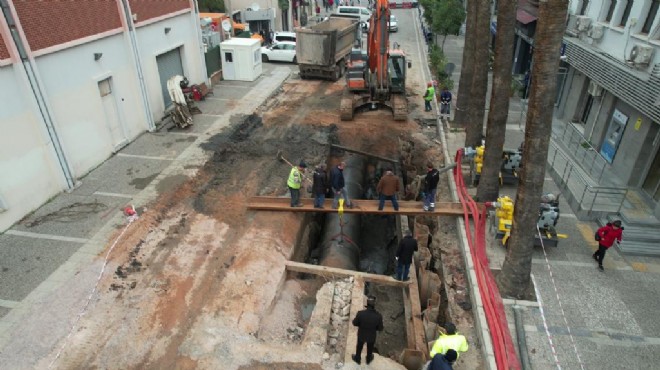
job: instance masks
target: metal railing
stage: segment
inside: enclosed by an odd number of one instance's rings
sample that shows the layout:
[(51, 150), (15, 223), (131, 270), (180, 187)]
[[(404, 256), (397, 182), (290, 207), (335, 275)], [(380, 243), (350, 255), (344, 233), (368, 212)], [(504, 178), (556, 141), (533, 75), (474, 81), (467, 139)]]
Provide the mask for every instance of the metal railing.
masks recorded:
[[(598, 184), (602, 183), (604, 174), (610, 174), (606, 169), (610, 166), (607, 161), (578, 130), (573, 123), (567, 122), (562, 122), (564, 128), (560, 131), (555, 131), (556, 139), (561, 141), (561, 143), (570, 153), (574, 153), (571, 159), (575, 162)], [(606, 180), (608, 181), (608, 185), (615, 185), (619, 183), (618, 178), (609, 175)]]
[(565, 154), (555, 142), (551, 141), (547, 159), (556, 181), (562, 192), (565, 198), (572, 199), (578, 204), (581, 210), (586, 211), (587, 215), (591, 216), (595, 212), (604, 213), (619, 213), (626, 198), (627, 192), (627, 188), (619, 187), (614, 187), (594, 186), (583, 174), (581, 168), (578, 167), (567, 154)]

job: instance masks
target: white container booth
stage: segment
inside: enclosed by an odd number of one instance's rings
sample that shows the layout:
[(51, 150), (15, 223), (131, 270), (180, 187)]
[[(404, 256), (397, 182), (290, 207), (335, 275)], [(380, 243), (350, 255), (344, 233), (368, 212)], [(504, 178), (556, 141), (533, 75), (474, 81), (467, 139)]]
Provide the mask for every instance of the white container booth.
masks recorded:
[(261, 47), (259, 39), (237, 38), (232, 39), (221, 42), (220, 46), (223, 80), (253, 81), (258, 78), (262, 72)]

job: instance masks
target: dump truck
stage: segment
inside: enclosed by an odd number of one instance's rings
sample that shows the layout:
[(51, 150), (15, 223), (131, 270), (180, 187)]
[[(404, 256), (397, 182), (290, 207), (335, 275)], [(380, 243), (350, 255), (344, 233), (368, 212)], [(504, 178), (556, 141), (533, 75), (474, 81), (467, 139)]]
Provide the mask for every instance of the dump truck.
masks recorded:
[(296, 56), (301, 78), (322, 78), (336, 81), (344, 75), (351, 51), (361, 37), (358, 29), (359, 19), (352, 17), (343, 17), (332, 15), (329, 18), (308, 28), (300, 28), (296, 30)]

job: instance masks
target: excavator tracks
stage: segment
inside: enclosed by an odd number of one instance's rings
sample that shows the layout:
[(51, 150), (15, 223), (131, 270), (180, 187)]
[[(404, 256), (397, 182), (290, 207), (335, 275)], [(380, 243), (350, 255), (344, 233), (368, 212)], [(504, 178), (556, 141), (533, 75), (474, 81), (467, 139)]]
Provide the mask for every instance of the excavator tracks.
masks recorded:
[(342, 96), (340, 104), (340, 119), (343, 121), (348, 121), (353, 120), (354, 112), (354, 94), (346, 89), (345, 89)]
[(392, 98), (392, 107), (394, 119), (396, 121), (403, 121), (407, 120), (408, 114), (408, 110), (407, 99), (404, 94), (398, 94), (396, 95), (392, 95), (391, 100)]

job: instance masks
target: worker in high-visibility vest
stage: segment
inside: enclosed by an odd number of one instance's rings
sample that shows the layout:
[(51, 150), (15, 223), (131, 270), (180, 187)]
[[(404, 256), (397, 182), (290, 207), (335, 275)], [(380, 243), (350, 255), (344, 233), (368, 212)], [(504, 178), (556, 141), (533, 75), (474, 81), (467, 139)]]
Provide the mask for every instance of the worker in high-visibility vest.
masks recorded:
[(303, 205), (300, 201), (300, 190), (303, 180), (303, 174), (307, 166), (305, 162), (301, 160), (298, 166), (295, 166), (291, 169), (287, 183), (291, 194), (291, 207), (302, 207)]
[(427, 88), (424, 96), (423, 96), (425, 103), (425, 111), (431, 111), (432, 109), (431, 103), (435, 97), (435, 90), (432, 82), (428, 82), (427, 84)]
[(464, 335), (457, 334), (455, 325), (451, 322), (447, 322), (444, 326), (446, 330), (447, 334), (441, 333), (437, 340), (436, 340), (430, 353), (430, 357), (433, 358), (438, 353), (442, 354), (446, 354), (449, 349), (453, 349), (457, 354), (457, 359), (460, 352), (466, 352), (468, 349), (468, 344), (466, 339)]

